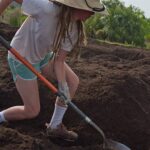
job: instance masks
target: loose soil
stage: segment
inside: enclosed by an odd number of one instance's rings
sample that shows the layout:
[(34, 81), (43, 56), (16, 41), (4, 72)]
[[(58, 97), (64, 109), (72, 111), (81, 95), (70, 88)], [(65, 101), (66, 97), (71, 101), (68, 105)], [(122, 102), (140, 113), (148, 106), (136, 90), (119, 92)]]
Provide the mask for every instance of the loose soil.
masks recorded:
[[(150, 51), (142, 49), (125, 47), (116, 45), (104, 44), (99, 44), (93, 40), (90, 40), (88, 46), (83, 48), (81, 54), (81, 58), (76, 62), (72, 63), (68, 62), (73, 69), (80, 78), (80, 83), (79, 88), (73, 100), (74, 103), (84, 112), (103, 130), (107, 137), (125, 144), (133, 150), (150, 150)], [(58, 139), (51, 139), (45, 136), (45, 123), (50, 121), (54, 107), (55, 95), (49, 90), (39, 80), (39, 86), (41, 102), (41, 112), (37, 118), (29, 120), (9, 122), (0, 125), (0, 150), (80, 150), (102, 150), (101, 145), (101, 135), (98, 133), (81, 119), (70, 107), (68, 110), (64, 119), (64, 124), (70, 129), (75, 131), (79, 134), (79, 138), (75, 143), (68, 142)], [(0, 45), (0, 111), (11, 106), (23, 104), (20, 97), (13, 82), (9, 67), (7, 61), (7, 51)], [(17, 30), (4, 24), (0, 24), (0, 34), (4, 36), (9, 41)]]

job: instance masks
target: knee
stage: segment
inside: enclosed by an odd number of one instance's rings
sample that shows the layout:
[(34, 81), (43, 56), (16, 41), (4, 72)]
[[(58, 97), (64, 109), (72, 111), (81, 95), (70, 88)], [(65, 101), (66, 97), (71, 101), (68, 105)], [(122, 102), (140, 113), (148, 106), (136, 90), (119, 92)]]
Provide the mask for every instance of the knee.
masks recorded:
[(25, 115), (27, 119), (31, 119), (37, 117), (39, 115), (40, 111), (40, 106), (36, 107), (38, 106), (34, 107), (30, 106), (31, 107), (25, 107)]

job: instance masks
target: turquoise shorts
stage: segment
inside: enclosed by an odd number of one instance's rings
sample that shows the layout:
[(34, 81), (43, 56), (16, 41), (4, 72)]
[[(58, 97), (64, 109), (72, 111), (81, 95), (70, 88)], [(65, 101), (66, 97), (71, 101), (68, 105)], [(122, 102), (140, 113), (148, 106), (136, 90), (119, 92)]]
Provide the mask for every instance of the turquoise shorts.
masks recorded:
[[(8, 58), (8, 62), (13, 76), (13, 80), (16, 81), (17, 76), (18, 76), (25, 80), (33, 80), (37, 78), (38, 77), (23, 64), (21, 62), (16, 60), (16, 59), (9, 57)], [(49, 59), (50, 61), (53, 57), (53, 52), (49, 53), (45, 56), (45, 58), (44, 59), (37, 63), (33, 64), (30, 64), (39, 72), (41, 72), (41, 68), (45, 66), (47, 63), (48, 65)]]

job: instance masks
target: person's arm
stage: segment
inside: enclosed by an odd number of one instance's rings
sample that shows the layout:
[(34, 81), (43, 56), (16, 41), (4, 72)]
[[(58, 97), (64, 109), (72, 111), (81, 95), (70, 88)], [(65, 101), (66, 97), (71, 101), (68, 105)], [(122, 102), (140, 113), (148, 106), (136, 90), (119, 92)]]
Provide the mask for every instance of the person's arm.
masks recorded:
[[(12, 0), (0, 0), (0, 16), (6, 8), (14, 1)], [(21, 4), (22, 2), (22, 0), (15, 0), (16, 2)]]
[(68, 52), (64, 50), (59, 50), (59, 51), (55, 59), (54, 64), (54, 68), (56, 76), (58, 83), (58, 87), (59, 91), (63, 93), (69, 100), (70, 98), (70, 94), (68, 86), (66, 81), (65, 68), (65, 60)]
[(55, 58), (54, 67), (55, 65), (55, 71), (58, 82), (65, 82), (66, 78), (65, 80), (65, 70), (64, 65), (67, 54), (67, 52), (63, 50), (59, 50), (59, 51), (56, 57)]

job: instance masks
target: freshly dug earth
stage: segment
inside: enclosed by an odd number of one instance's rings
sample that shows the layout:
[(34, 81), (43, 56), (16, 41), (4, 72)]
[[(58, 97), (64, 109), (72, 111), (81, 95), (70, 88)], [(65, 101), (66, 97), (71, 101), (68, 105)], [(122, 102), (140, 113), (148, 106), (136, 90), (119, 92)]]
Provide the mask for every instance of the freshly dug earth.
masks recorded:
[[(95, 122), (99, 126), (100, 126), (105, 133), (107, 137), (125, 144), (133, 150), (150, 150), (150, 51), (142, 49), (132, 48), (114, 45), (104, 44), (98, 44), (94, 41), (90, 39), (88, 46), (83, 48), (81, 54), (81, 59), (73, 64), (68, 61), (68, 62), (76, 73), (80, 78), (80, 85), (73, 102)], [(69, 129), (76, 131), (79, 135), (79, 140), (73, 143), (63, 141), (59, 139), (51, 139), (45, 136), (45, 123), (50, 121), (54, 107), (55, 96), (39, 81), (39, 85), (41, 102), (41, 112), (37, 118), (30, 120), (18, 121), (6, 123), (0, 125), (0, 150), (15, 150), (13, 149), (22, 150), (103, 150), (100, 146), (101, 142), (101, 135), (88, 125), (70, 108), (68, 110), (65, 116), (64, 123)], [(7, 52), (1, 45), (0, 48), (0, 111), (11, 106), (23, 104), (13, 82), (11, 74), (7, 62)], [(9, 40), (10, 40), (16, 31), (15, 29), (3, 24), (0, 24), (0, 34)]]

